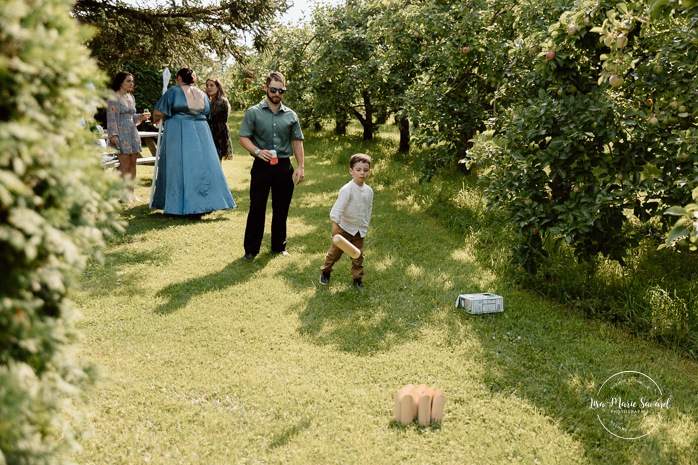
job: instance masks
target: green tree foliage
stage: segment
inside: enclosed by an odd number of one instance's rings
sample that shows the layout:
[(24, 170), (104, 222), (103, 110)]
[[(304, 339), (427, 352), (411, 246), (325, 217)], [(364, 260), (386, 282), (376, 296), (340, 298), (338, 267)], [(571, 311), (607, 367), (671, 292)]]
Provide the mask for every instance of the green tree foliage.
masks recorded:
[(383, 48), (377, 37), (370, 34), (369, 26), (373, 20), (383, 14), (380, 3), (357, 0), (351, 0), (342, 5), (317, 9), (313, 19), (316, 45), (314, 53), (315, 59), (314, 67), (310, 70), (309, 77), (316, 95), (315, 108), (318, 114), (335, 120), (337, 124), (337, 132), (341, 133), (350, 117), (354, 117), (362, 124), (364, 140), (371, 140), (379, 124), (385, 122), (389, 113), (386, 96), (389, 85), (388, 63), (383, 56)]
[(482, 2), (471, 2), (467, 4), (440, 2), (419, 2), (399, 11), (395, 17), (396, 25), (390, 33), (389, 49), (398, 67), (403, 62), (410, 62), (417, 67), (412, 70), (408, 69), (402, 73), (407, 85), (403, 91), (405, 108), (410, 118), (417, 125), (412, 137), (416, 146), (428, 148), (421, 160), (421, 165), (427, 179), (439, 168), (451, 167), (453, 162), (463, 157), (467, 148), (467, 142), (488, 116), (496, 76), (500, 74), (497, 70), (497, 42), (491, 44), (492, 50), (488, 52), (487, 43), (477, 39), (478, 34), (483, 33), (483, 23), (489, 14)]
[(88, 43), (94, 55), (104, 68), (121, 68), (123, 63), (135, 61), (161, 66), (171, 63), (184, 63), (189, 64), (208, 52), (224, 58), (231, 56), (241, 59), (248, 48), (244, 44), (244, 36), (250, 36), (255, 47), (264, 49), (276, 13), (288, 9), (288, 3), (284, 0), (277, 2), (266, 0), (224, 0), (213, 2), (194, 0), (179, 2), (162, 1), (148, 2), (126, 2), (115, 0), (76, 0), (74, 13), (81, 23), (95, 27), (98, 32)]
[[(232, 108), (243, 110), (261, 101), (264, 96), (263, 85), (268, 72), (265, 73), (266, 69), (258, 65), (244, 65), (236, 63), (227, 70), (227, 85), (224, 84)], [(263, 60), (256, 57), (251, 61), (263, 63)]]
[(318, 110), (318, 101), (323, 99), (315, 93), (311, 76), (316, 67), (317, 49), (319, 44), (313, 31), (307, 23), (292, 28), (280, 26), (279, 31), (270, 41), (270, 50), (279, 50), (280, 53), (269, 52), (262, 54), (265, 69), (282, 71), (288, 80), (289, 91), (286, 95), (284, 101), (297, 112), (304, 126), (318, 126), (322, 120), (322, 116)]
[(227, 75), (229, 99), (233, 107), (243, 109), (259, 102), (264, 98), (263, 84), (270, 71), (280, 71), (287, 79), (288, 92), (284, 96), (284, 103), (295, 110), (305, 125), (312, 124), (318, 120), (315, 116), (315, 95), (312, 90), (312, 84), (309, 80), (309, 74), (314, 66), (314, 51), (315, 43), (312, 30), (304, 24), (293, 27), (279, 25), (275, 27), (275, 33), (270, 39), (268, 50), (252, 54), (242, 63), (237, 63), (231, 66)]
[(668, 235), (665, 243), (661, 247), (667, 246), (685, 248), (693, 252), (698, 251), (698, 186), (692, 192), (693, 202), (683, 207), (671, 207), (664, 214), (679, 217)]
[(82, 44), (87, 38), (70, 15), (72, 3), (67, 0), (3, 0), (0, 4), (0, 221), (0, 428), (0, 464), (62, 464), (61, 452), (75, 443), (75, 422), (67, 416), (66, 407), (78, 403), (80, 390), (91, 378), (89, 369), (73, 359), (72, 348), (77, 336), (74, 326), (75, 312), (67, 296), (76, 274), (102, 243), (103, 234), (115, 226), (115, 209), (121, 184), (101, 170), (95, 137), (81, 123), (81, 117), (91, 117), (101, 97), (90, 83), (102, 88), (102, 76)]
[(698, 158), (695, 99), (698, 56), (695, 10), (658, 10), (653, 13), (647, 3), (583, 2), (564, 12), (545, 29), (534, 30), (515, 39), (509, 53), (513, 86), (505, 85), (500, 91), (504, 108), (493, 123), (494, 132), (478, 137), (471, 155), (493, 169), (488, 174), (488, 191), (493, 204), (504, 210), (524, 239), (516, 255), (524, 267), (533, 272), (544, 254), (543, 241), (548, 238), (568, 243), (580, 259), (591, 260), (599, 253), (622, 262), (624, 254), (640, 240), (637, 229), (629, 228), (633, 221), (647, 222), (660, 217), (664, 209), (687, 198), (698, 182), (695, 168)]

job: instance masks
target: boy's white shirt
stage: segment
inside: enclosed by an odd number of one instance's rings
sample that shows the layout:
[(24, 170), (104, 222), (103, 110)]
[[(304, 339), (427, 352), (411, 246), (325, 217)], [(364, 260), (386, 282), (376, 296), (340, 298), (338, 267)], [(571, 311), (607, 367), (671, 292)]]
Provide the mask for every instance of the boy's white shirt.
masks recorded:
[(345, 231), (353, 235), (359, 232), (361, 237), (365, 237), (369, 226), (372, 212), (373, 194), (372, 188), (366, 184), (360, 186), (352, 179), (339, 190), (338, 198), (331, 210), (330, 215), (331, 220), (335, 222)]

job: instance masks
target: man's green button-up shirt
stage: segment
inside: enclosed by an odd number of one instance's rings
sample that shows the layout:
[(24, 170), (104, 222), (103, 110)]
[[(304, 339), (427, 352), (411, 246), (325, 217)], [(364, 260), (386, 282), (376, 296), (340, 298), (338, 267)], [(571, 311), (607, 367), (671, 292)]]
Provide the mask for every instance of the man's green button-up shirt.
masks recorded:
[(266, 100), (247, 109), (242, 122), (239, 135), (250, 139), (257, 148), (264, 150), (276, 150), (278, 158), (287, 158), (293, 156), (292, 140), (304, 140), (303, 135), (297, 115), (294, 111), (282, 104), (276, 114), (271, 110)]

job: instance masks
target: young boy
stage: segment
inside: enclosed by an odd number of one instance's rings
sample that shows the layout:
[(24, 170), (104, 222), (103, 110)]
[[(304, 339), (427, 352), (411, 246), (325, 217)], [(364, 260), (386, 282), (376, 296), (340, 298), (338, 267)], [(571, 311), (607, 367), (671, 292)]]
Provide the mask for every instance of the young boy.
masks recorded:
[[(340, 189), (336, 202), (330, 212), (330, 217), (332, 221), (332, 236), (339, 234), (360, 250), (362, 254), (357, 258), (352, 260), (352, 269), (353, 285), (358, 288), (363, 288), (363, 251), (364, 241), (369, 225), (372, 212), (373, 190), (365, 182), (370, 175), (371, 159), (367, 154), (358, 153), (351, 156), (349, 172), (353, 179)], [(343, 251), (333, 242), (329, 249), (324, 263), (320, 268), (322, 273), (319, 279), (321, 284), (326, 285), (330, 283), (330, 275), (336, 262), (341, 258)]]

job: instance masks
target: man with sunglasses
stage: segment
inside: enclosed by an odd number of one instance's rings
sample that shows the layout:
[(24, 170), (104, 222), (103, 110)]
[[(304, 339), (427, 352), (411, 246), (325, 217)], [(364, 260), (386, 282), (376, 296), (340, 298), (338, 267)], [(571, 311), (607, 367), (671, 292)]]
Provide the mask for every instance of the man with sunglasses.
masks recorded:
[[(264, 233), (266, 206), (270, 191), (272, 199), (271, 252), (281, 255), (288, 255), (286, 248), (288, 213), (295, 185), (304, 180), (304, 158), (303, 133), (296, 113), (281, 102), (286, 91), (285, 78), (280, 72), (274, 71), (267, 76), (264, 88), (267, 97), (263, 102), (248, 108), (242, 121), (238, 143), (255, 158), (251, 170), (250, 195), (250, 207), (247, 219), (244, 242), (245, 255), (242, 259), (251, 260), (260, 252), (261, 244)], [(295, 157), (297, 166), (295, 172), (290, 160), (291, 155)]]

